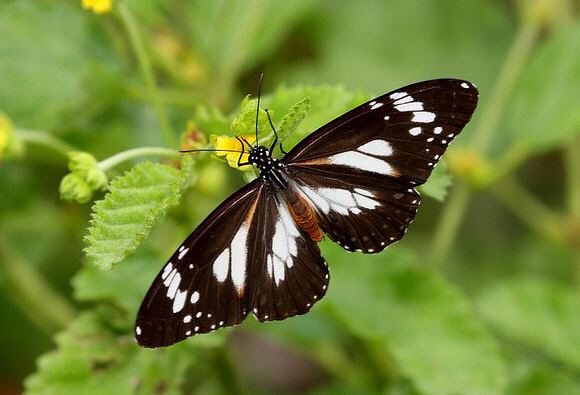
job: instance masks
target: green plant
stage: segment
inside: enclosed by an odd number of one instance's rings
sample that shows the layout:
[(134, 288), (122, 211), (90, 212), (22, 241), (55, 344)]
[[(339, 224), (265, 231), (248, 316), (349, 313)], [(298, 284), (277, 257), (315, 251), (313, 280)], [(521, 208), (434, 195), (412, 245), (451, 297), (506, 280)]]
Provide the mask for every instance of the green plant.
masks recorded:
[[(40, 351), (57, 348), (43, 355), (25, 383), (27, 394), (164, 393), (276, 393), (248, 365), (263, 358), (258, 351), (238, 357), (243, 333), (290, 348), (323, 372), (317, 386), (307, 386), (311, 393), (496, 394), (580, 394), (580, 293), (580, 107), (580, 24), (571, 1), (517, 1), (508, 9), (496, 3), (453, 1), (380, 2), (372, 5), (258, 1), (190, 2), (151, 0), (104, 1), (99, 16), (64, 1), (29, 1), (0, 3), (0, 161), (0, 266), (0, 299), (7, 308), (0, 318), (4, 328), (2, 369), (18, 378)], [(141, 350), (132, 339), (134, 317), (148, 286), (174, 248), (212, 208), (254, 174), (233, 170), (210, 154), (180, 155), (178, 149), (210, 146), (239, 133), (252, 133), (256, 101), (243, 95), (253, 88), (262, 65), (268, 65), (263, 103), (271, 112), (288, 150), (313, 130), (371, 96), (412, 81), (444, 74), (473, 80), (481, 89), (481, 102), (474, 119), (446, 156), (447, 161), (421, 190), (425, 203), (405, 240), (378, 256), (348, 255), (332, 244), (320, 245), (333, 273), (328, 296), (305, 316), (261, 326), (248, 319), (242, 327), (199, 336), (164, 350)], [(262, 113), (260, 135), (265, 143), (273, 138)], [(299, 375), (284, 370), (296, 383)]]

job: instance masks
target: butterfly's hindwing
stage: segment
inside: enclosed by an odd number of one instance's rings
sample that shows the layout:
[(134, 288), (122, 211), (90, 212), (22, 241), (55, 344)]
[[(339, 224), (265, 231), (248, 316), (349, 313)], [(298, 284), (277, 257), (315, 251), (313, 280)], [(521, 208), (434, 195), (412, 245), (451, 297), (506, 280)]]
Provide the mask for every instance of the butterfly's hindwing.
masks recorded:
[(266, 193), (259, 209), (263, 217), (263, 225), (256, 237), (263, 245), (262, 253), (258, 260), (260, 264), (256, 267), (255, 278), (256, 280), (252, 298), (252, 312), (259, 321), (279, 320), (308, 312), (313, 305), (324, 296), (329, 282), (329, 275), (327, 265), (323, 258), (317, 245), (304, 230), (297, 225), (290, 212), (288, 199), (283, 191), (272, 188), (270, 193)]
[(189, 236), (172, 256), (152, 284), (139, 310), (135, 329), (136, 338), (140, 345), (147, 347), (159, 347), (169, 345), (193, 335), (212, 331), (220, 327), (234, 325), (242, 321), (249, 312), (251, 272), (258, 254), (254, 249), (261, 247), (253, 242), (257, 224), (254, 220), (263, 185), (260, 181), (254, 181), (233, 195), (223, 203)]

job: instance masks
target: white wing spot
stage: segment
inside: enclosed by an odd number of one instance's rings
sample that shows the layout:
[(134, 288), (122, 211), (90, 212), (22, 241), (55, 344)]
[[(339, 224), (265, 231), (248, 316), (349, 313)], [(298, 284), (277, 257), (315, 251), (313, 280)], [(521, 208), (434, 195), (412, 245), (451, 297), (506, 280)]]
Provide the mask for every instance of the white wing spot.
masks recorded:
[(373, 192), (360, 188), (354, 188), (354, 190), (356, 193), (364, 195), (370, 197), (375, 197), (375, 195)]
[(390, 95), (389, 97), (394, 100), (401, 98), (408, 95), (406, 94), (408, 93), (400, 91), (402, 92), (396, 92)]
[(401, 112), (416, 111), (421, 111), (424, 109), (423, 104), (422, 102), (409, 102), (411, 103), (399, 104), (401, 105), (396, 105), (395, 108), (396, 109)]
[(194, 265), (193, 267), (193, 264), (189, 264), (189, 269), (193, 269)]
[(247, 244), (248, 228), (245, 223), (240, 228), (232, 240), (231, 247), (232, 252), (231, 261), (231, 273), (232, 281), (238, 292), (238, 293), (244, 288), (245, 284), (246, 274)]
[(197, 332), (199, 331), (199, 326), (195, 326), (194, 331)]
[(388, 121), (390, 118), (390, 116), (386, 115), (384, 118), (385, 121)]
[(214, 324), (212, 324), (211, 327), (212, 330), (216, 328), (216, 325)]
[(188, 330), (187, 332), (186, 330), (186, 336), (190, 336), (192, 332), (190, 331), (192, 330)]
[(178, 256), (178, 260), (180, 260), (186, 255), (189, 250), (189, 248), (186, 248), (181, 251), (180, 251)]
[(171, 280), (168, 287), (167, 293), (167, 297), (171, 298), (169, 299), (174, 299), (175, 296), (181, 281), (181, 275), (174, 269), (175, 274), (171, 277)]
[(138, 336), (141, 335), (142, 332), (140, 327), (138, 326), (137, 325), (135, 332), (136, 330), (136, 333)]
[(428, 123), (432, 122), (435, 120), (436, 116), (434, 113), (425, 111), (420, 111), (418, 112), (413, 112), (413, 116), (412, 120), (413, 122)]
[(439, 126), (437, 127), (435, 127), (434, 130), (434, 134), (440, 134), (442, 132), (443, 128)]
[(409, 133), (413, 136), (417, 136), (422, 133), (420, 132), (422, 131), (421, 127), (414, 127), (409, 130)]
[(176, 313), (182, 310), (185, 304), (186, 296), (187, 296), (187, 292), (186, 290), (184, 291), (178, 291), (176, 294), (174, 301), (172, 311), (173, 309), (173, 313)]
[(173, 268), (173, 266), (171, 262), (170, 261), (165, 267), (161, 277), (164, 281), (172, 270)]
[(371, 106), (371, 110), (373, 110), (381, 107), (382, 105), (383, 107), (383, 103), (375, 103), (375, 104)]
[(388, 156), (392, 154), (393, 150), (391, 146), (386, 140), (376, 139), (362, 145), (358, 147), (358, 150), (364, 153), (380, 156)]
[(200, 318), (202, 316), (202, 312), (201, 311), (197, 312), (196, 317), (196, 318)]
[(353, 168), (385, 175), (392, 175), (396, 174), (390, 164), (382, 160), (364, 154), (356, 151), (349, 151), (337, 154), (336, 154), (329, 157), (330, 162), (334, 164), (347, 166)]
[(193, 304), (197, 303), (199, 301), (200, 295), (198, 291), (194, 291), (196, 292), (193, 292), (190, 298), (190, 302)]
[(186, 315), (185, 317), (184, 315), (183, 321), (184, 323), (188, 323), (191, 322), (192, 318), (192, 316), (190, 315)]
[(372, 100), (374, 101), (371, 101), (369, 104), (368, 102), (369, 106), (373, 107), (372, 106), (376, 104), (376, 101)]
[(213, 264), (213, 272), (214, 276), (218, 282), (223, 283), (227, 277), (229, 271), (230, 249), (226, 248), (216, 259)]
[(469, 83), (468, 85), (466, 82), (462, 82), (464, 83), (461, 83), (461, 87), (465, 88), (466, 89), (470, 88), (469, 87)]
[(442, 140), (441, 143), (443, 144), (447, 144), (447, 140)]
[(431, 142), (435, 139), (432, 137), (431, 137), (427, 139), (427, 142)]

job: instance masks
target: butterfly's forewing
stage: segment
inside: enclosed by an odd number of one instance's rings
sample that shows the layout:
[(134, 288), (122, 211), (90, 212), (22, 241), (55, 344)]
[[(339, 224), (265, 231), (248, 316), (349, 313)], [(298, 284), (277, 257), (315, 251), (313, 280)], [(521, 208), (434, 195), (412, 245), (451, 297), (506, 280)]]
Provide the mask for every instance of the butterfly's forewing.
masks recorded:
[(414, 188), (424, 183), (452, 140), (457, 136), (470, 119), (478, 100), (478, 90), (469, 82), (451, 79), (427, 81), (411, 85), (383, 95), (356, 108), (324, 126), (304, 139), (283, 158), (291, 177), (316, 208), (321, 220), (321, 226), (328, 236), (349, 250), (360, 250), (371, 253), (381, 251), (389, 244), (400, 239), (415, 215), (420, 199)]
[(135, 330), (137, 342), (144, 347), (159, 347), (169, 345), (199, 333), (206, 333), (220, 327), (234, 325), (242, 321), (249, 312), (251, 293), (251, 272), (256, 265), (256, 258), (261, 254), (255, 250), (262, 247), (255, 238), (258, 224), (256, 209), (263, 194), (264, 185), (260, 180), (256, 180), (236, 192), (209, 215), (183, 243), (173, 255), (154, 281), (146, 295), (138, 314)]
[(263, 247), (257, 260), (259, 263), (253, 276), (255, 280), (252, 299), (252, 310), (256, 318), (261, 321), (279, 320), (296, 315), (308, 312), (313, 305), (324, 296), (329, 282), (329, 275), (327, 265), (323, 258), (317, 245), (293, 220), (289, 211), (285, 193), (268, 185), (264, 188), (271, 188), (270, 192), (266, 192), (258, 207), (263, 223), (259, 228), (259, 233), (255, 235)]

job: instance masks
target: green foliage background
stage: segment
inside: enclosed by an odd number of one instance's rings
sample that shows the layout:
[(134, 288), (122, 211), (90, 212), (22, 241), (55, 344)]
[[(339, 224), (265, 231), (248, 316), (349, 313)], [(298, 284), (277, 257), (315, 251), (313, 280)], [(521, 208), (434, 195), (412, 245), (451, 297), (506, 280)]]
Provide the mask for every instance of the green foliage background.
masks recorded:
[[(521, 0), (517, 1), (431, 0), (342, 2), (307, 0), (282, 2), (263, 0), (239, 1), (115, 0), (112, 12), (100, 15), (83, 10), (79, 1), (39, 0), (7, 0), (0, 2), (0, 216), (0, 394), (40, 394), (382, 394), (467, 395), (580, 394), (580, 22), (577, 3), (571, 0)], [(266, 72), (264, 103), (286, 135), (287, 150), (311, 131), (367, 98), (416, 81), (440, 77), (464, 78), (477, 84), (482, 98), (473, 120), (446, 155), (446, 161), (422, 190), (425, 200), (405, 239), (379, 255), (348, 254), (329, 242), (320, 245), (333, 273), (328, 295), (307, 315), (280, 322), (259, 325), (250, 317), (243, 325), (191, 339), (166, 349), (144, 350), (133, 343), (132, 328), (136, 311), (148, 286), (174, 249), (205, 215), (249, 177), (208, 155), (178, 157), (178, 146), (203, 146), (214, 135), (233, 135), (232, 129), (251, 128), (251, 117), (244, 116), (254, 101), (241, 99), (255, 91), (259, 70)]]

